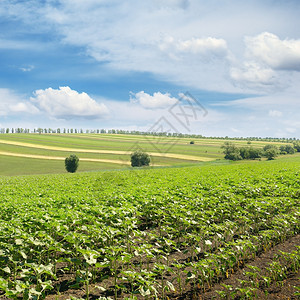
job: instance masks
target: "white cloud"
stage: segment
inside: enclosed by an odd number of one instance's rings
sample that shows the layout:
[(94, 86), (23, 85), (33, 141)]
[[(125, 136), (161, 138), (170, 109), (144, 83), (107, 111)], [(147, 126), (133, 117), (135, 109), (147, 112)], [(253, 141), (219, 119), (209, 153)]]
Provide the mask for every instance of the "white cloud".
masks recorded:
[(282, 112), (277, 110), (270, 110), (268, 114), (269, 116), (274, 117), (281, 117), (282, 116)]
[(264, 32), (258, 35), (250, 37), (250, 36), (245, 37), (245, 54), (243, 60), (236, 61), (230, 68), (230, 76), (235, 84), (242, 87), (246, 87), (254, 90), (267, 92), (283, 90), (290, 86), (297, 84), (298, 85), (295, 79), (295, 71), (300, 71), (300, 39), (290, 39), (280, 40), (279, 37), (274, 34), (268, 32)]
[(69, 88), (71, 87), (61, 87), (57, 89), (48, 88), (44, 90), (39, 90), (35, 91), (34, 96), (29, 99), (41, 110), (51, 117), (61, 119), (84, 118), (89, 119), (100, 118), (108, 113), (107, 107), (103, 104), (99, 104), (86, 93), (79, 93), (76, 91)]
[(169, 55), (186, 53), (184, 54), (192, 54), (196, 55), (200, 59), (223, 58), (228, 54), (227, 44), (224, 39), (219, 39), (211, 37), (203, 38), (192, 38), (188, 40), (176, 40), (172, 37), (167, 37), (159, 46), (160, 50), (167, 52)]
[(268, 32), (264, 32), (254, 37), (246, 37), (245, 41), (246, 43), (246, 54), (249, 59), (254, 59), (268, 66), (273, 69), (283, 70), (300, 71), (300, 39), (288, 39), (280, 40), (279, 37), (274, 34)]
[(236, 67), (232, 67), (230, 70), (230, 75), (233, 80), (239, 85), (248, 87), (256, 89), (259, 88), (268, 89), (272, 89), (275, 84), (279, 84), (279, 80), (277, 75), (275, 71), (269, 68), (267, 68), (255, 62), (243, 62), (242, 66)]
[(4, 116), (22, 114), (36, 114), (40, 111), (37, 108), (28, 101), (24, 99), (24, 97), (17, 94), (10, 90), (11, 89), (0, 88), (0, 116)]
[(150, 94), (143, 92), (145, 91), (141, 91), (137, 93), (131, 93), (130, 101), (133, 103), (138, 103), (145, 108), (151, 109), (166, 108), (171, 106), (178, 102), (179, 100), (173, 97), (171, 97), (169, 93), (163, 94), (159, 92), (155, 92), (152, 97)]
[[(100, 62), (105, 63), (108, 70), (112, 69), (129, 71), (150, 72), (160, 79), (194, 88), (230, 92), (259, 91), (267, 86), (277, 86), (278, 81), (274, 82), (273, 69), (299, 70), (299, 44), (298, 35), (299, 20), (297, 12), (298, 4), (292, 2), (288, 5), (280, 1), (239, 1), (169, 0), (129, 1), (113, 0), (87, 0), (83, 1), (71, 0), (42, 2), (35, 0), (20, 2), (3, 1), (2, 10), (0, 5), (0, 14), (21, 20), (32, 29), (40, 28), (44, 32), (56, 32), (63, 43), (82, 47), (88, 55)], [(281, 40), (274, 34), (269, 33), (257, 34), (266, 28), (286, 39)], [(245, 40), (248, 58), (242, 58), (245, 47), (242, 43), (245, 36), (250, 37)], [(286, 81), (287, 74), (276, 74), (280, 81)], [(261, 65), (246, 71), (248, 63)], [(231, 70), (233, 82), (230, 75)]]

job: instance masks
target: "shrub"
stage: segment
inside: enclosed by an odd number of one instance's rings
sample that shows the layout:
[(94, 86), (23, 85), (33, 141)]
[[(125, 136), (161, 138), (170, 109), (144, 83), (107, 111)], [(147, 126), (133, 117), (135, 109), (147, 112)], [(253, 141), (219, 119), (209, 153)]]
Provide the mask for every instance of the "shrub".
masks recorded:
[(194, 141), (190, 141), (190, 144), (194, 144)]
[(71, 173), (75, 173), (78, 167), (79, 163), (79, 158), (75, 155), (73, 154), (71, 155), (65, 159), (65, 167), (67, 171)]
[(136, 167), (149, 166), (150, 160), (150, 156), (146, 153), (142, 151), (135, 151), (135, 152), (131, 154), (131, 165), (132, 167)]

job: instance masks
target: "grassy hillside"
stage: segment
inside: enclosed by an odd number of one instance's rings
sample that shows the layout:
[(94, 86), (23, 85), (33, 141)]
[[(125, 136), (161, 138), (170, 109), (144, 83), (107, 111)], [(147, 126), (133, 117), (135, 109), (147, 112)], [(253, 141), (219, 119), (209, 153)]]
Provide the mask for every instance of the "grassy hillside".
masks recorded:
[[(208, 162), (223, 159), (222, 151), (220, 148), (225, 140), (211, 139), (193, 139), (195, 144), (190, 144), (191, 139), (185, 138), (163, 137), (128, 135), (106, 134), (6, 134), (0, 136), (0, 175), (13, 175), (34, 174), (57, 173), (65, 172), (63, 159), (73, 153), (76, 154), (80, 159), (79, 171), (91, 171), (111, 169), (123, 169), (129, 167), (130, 155), (134, 150), (139, 149), (148, 152), (151, 156), (151, 165), (155, 167), (158, 166), (185, 166)], [(250, 144), (261, 149), (267, 142), (255, 141)], [(248, 141), (235, 141), (238, 146), (246, 146)]]

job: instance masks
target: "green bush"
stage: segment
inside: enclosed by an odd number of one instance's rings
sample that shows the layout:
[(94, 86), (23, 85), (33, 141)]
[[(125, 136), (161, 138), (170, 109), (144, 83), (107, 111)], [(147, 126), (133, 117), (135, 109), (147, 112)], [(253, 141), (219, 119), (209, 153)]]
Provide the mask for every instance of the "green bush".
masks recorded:
[(240, 149), (231, 142), (226, 142), (220, 147), (225, 150), (222, 152), (226, 155), (225, 156), (224, 158), (230, 160), (241, 160), (242, 158), (240, 154)]
[(78, 167), (79, 163), (79, 158), (75, 155), (73, 154), (71, 155), (65, 159), (65, 167), (67, 171), (71, 173), (75, 173)]
[(264, 156), (267, 157), (268, 160), (272, 160), (276, 157), (278, 156), (278, 150), (275, 148), (269, 148), (264, 152)]
[(294, 154), (295, 152), (295, 148), (291, 145), (281, 145), (279, 149), (280, 149), (280, 154)]
[(146, 153), (142, 151), (135, 151), (135, 152), (131, 154), (131, 165), (132, 167), (136, 167), (149, 166), (150, 162), (150, 156)]

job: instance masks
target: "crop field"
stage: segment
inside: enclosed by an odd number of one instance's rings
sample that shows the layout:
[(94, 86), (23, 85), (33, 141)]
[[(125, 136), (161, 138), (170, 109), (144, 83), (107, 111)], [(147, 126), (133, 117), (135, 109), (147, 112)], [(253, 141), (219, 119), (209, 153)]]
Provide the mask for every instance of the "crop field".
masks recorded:
[[(299, 226), (300, 222), (299, 200), (300, 194), (300, 160), (299, 155), (278, 160), (222, 165), (215, 164), (174, 168), (107, 171), (86, 173), (0, 177), (0, 299), (194, 299), (295, 299), (299, 296), (300, 268)], [(30, 144), (54, 145), (50, 136), (33, 136)], [(89, 137), (81, 137), (90, 150), (92, 145), (99, 150), (97, 137), (94, 145)], [(73, 148), (83, 149), (77, 138), (67, 137), (73, 141)], [(57, 138), (56, 147), (66, 147), (63, 141)], [(194, 151), (186, 151), (185, 155), (197, 155)], [(25, 136), (19, 142), (30, 143)], [(178, 153), (176, 145), (172, 153)]]
[[(149, 153), (151, 157), (151, 166), (188, 166), (223, 159), (223, 154), (220, 148), (225, 140), (211, 139), (194, 139), (195, 144), (190, 144), (191, 139), (185, 138), (162, 137), (108, 134), (2, 134), (0, 137), (0, 175), (15, 175), (59, 173), (65, 172), (63, 160), (71, 154), (75, 154), (80, 158), (79, 171), (93, 171), (115, 169), (124, 169), (129, 167), (130, 163), (130, 154), (136, 150), (140, 149)], [(251, 146), (263, 148), (265, 142), (257, 141), (253, 141)], [(236, 141), (236, 145), (243, 146), (247, 145), (247, 141)]]

